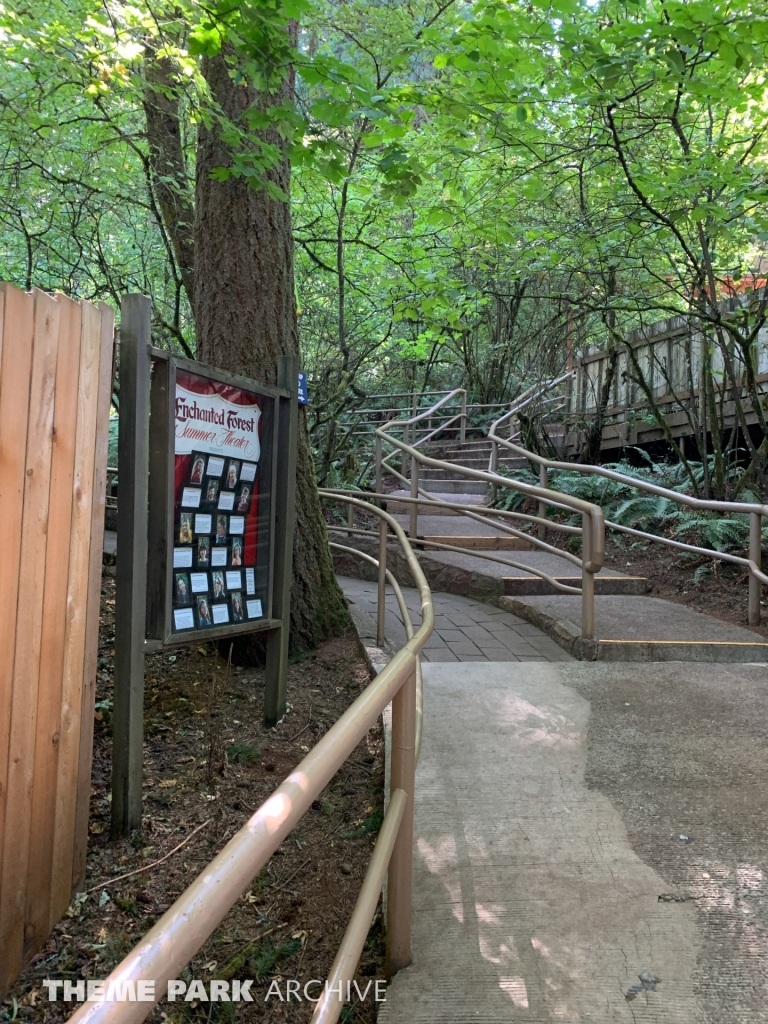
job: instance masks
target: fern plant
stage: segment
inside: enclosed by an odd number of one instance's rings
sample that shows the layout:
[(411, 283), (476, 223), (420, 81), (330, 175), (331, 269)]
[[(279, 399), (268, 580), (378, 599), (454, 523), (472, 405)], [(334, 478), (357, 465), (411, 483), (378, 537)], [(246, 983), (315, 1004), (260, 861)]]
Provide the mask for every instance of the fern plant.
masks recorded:
[[(717, 513), (688, 508), (667, 497), (649, 494), (625, 482), (574, 470), (562, 470), (550, 474), (549, 489), (596, 504), (603, 509), (606, 519), (619, 525), (722, 552), (744, 549), (748, 544), (750, 516), (739, 514), (724, 517)], [(636, 449), (644, 464), (638, 467), (625, 460), (605, 466), (609, 470), (683, 494), (690, 494), (690, 480), (683, 465), (673, 463), (654, 463), (646, 452)], [(500, 487), (493, 507), (512, 511), (516, 510), (526, 501), (526, 495), (509, 488)], [(513, 471), (499, 469), (500, 475), (538, 487), (538, 475), (526, 467)], [(576, 524), (580, 518), (577, 514), (570, 515), (558, 509), (547, 509), (549, 518)], [(696, 462), (689, 464), (698, 485), (704, 478), (704, 465)], [(746, 503), (760, 500), (751, 492), (745, 491), (741, 497)]]

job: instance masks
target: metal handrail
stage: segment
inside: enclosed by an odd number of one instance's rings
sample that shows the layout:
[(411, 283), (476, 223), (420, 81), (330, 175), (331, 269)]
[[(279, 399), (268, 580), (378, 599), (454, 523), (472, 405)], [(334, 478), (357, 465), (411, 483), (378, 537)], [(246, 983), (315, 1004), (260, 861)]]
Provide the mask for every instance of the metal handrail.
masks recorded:
[[(392, 707), (391, 799), (359, 899), (331, 971), (336, 983), (351, 981), (371, 922), (384, 873), (388, 870), (387, 929), (388, 969), (391, 974), (410, 964), (411, 906), (414, 787), (418, 706), (422, 700), (417, 685), (419, 653), (434, 629), (434, 610), (427, 580), (401, 526), (389, 513), (357, 498), (327, 492), (322, 497), (349, 502), (379, 516), (385, 528), (391, 529), (400, 543), (421, 597), (422, 623), (379, 674), (282, 783), (109, 976), (105, 981), (106, 991), (141, 981), (154, 983), (157, 1000), (223, 919), (269, 858), (289, 834), (391, 701)], [(154, 1002), (89, 1001), (80, 1006), (70, 1020), (76, 1024), (139, 1024), (153, 1011)], [(325, 998), (316, 1005), (313, 1024), (334, 1024), (344, 1004)]]
[[(753, 627), (760, 624), (761, 584), (768, 584), (768, 576), (762, 570), (762, 517), (768, 515), (768, 505), (759, 503), (733, 502), (697, 498), (604, 467), (578, 464), (549, 459), (497, 435), (497, 429), (510, 414), (492, 423), (487, 434), (492, 443), (492, 454), (500, 446), (538, 465), (540, 469), (540, 482), (545, 489), (552, 491), (548, 484), (548, 472), (558, 470), (598, 476), (630, 486), (639, 491), (665, 498), (692, 509), (750, 516), (749, 554), (747, 558), (701, 547), (607, 521), (604, 523), (607, 528), (688, 552), (743, 565), (749, 569), (748, 624)], [(540, 503), (539, 511), (542, 515), (549, 501)], [(558, 505), (562, 504), (563, 492), (554, 491), (559, 496)], [(560, 384), (564, 377), (551, 384)]]
[(443, 398), (428, 409), (421, 412), (406, 419), (389, 421), (387, 425), (389, 429), (396, 426), (411, 426), (434, 414), (436, 410), (440, 408), (456, 396), (461, 395), (465, 400), (466, 396), (466, 389), (458, 388), (448, 393)]
[(443, 390), (429, 390), (421, 392), (406, 392), (386, 394), (387, 393), (367, 395), (368, 399), (385, 398), (398, 398), (400, 397), (411, 398), (422, 395), (444, 395), (450, 392), (445, 389)]
[[(539, 514), (531, 519), (538, 524), (539, 537), (519, 532), (508, 526), (493, 523), (494, 528), (519, 536), (523, 536), (541, 549), (577, 564), (582, 571), (582, 638), (589, 640), (594, 639), (594, 575), (602, 569), (605, 546), (605, 529), (602, 509), (593, 503), (567, 495), (558, 495), (558, 505), (582, 516), (582, 559), (545, 542), (547, 500), (553, 501), (546, 487), (538, 487), (520, 482), (491, 471), (485, 472), (427, 456), (415, 446), (393, 436), (390, 431), (401, 427), (405, 436), (419, 422), (429, 418), (436, 410), (459, 394), (465, 395), (464, 389), (456, 389), (430, 408), (407, 418), (390, 421), (374, 429), (376, 440), (376, 491), (381, 494), (384, 470), (393, 475), (411, 488), (410, 537), (415, 541), (418, 535), (419, 496), (423, 495), (434, 502), (435, 496), (419, 485), (419, 471), (421, 466), (450, 471), (454, 474), (488, 483), (493, 489), (502, 486), (539, 499)], [(505, 416), (510, 416), (541, 395), (553, 382), (534, 385), (521, 396)], [(403, 458), (403, 474), (394, 469), (388, 462), (399, 450)], [(380, 528), (380, 560), (386, 549), (386, 533)], [(389, 443), (394, 450), (385, 457), (383, 453), (383, 442)], [(404, 474), (406, 461), (410, 457), (410, 481)], [(475, 513), (467, 511), (460, 513), (469, 518), (481, 518)], [(557, 384), (569, 377), (570, 373), (558, 379)], [(440, 500), (439, 504), (450, 506), (450, 502)], [(505, 561), (497, 556), (489, 556), (496, 561)], [(384, 578), (380, 575), (380, 589)], [(575, 587), (566, 592), (577, 592)], [(378, 633), (384, 633), (381, 624)]]
[[(530, 573), (543, 580), (558, 590), (567, 593), (580, 595), (582, 590), (559, 582), (556, 578), (535, 567), (511, 559), (475, 549), (470, 549), (457, 545), (434, 541), (423, 538), (418, 540), (418, 545), (447, 551), (463, 553), (474, 557), (483, 558), (520, 570)], [(335, 543), (330, 543), (331, 548), (345, 551), (365, 558), (373, 563), (378, 564), (377, 560), (364, 554), (357, 549)], [(374, 537), (378, 536), (375, 532), (360, 529), (350, 531), (356, 535)], [(329, 532), (350, 532), (348, 527), (340, 527), (328, 526)], [(579, 560), (572, 556), (575, 563), (580, 566)], [(388, 580), (391, 575), (388, 570), (387, 574)]]
[[(440, 508), (448, 507), (454, 511), (470, 513), (472, 518), (498, 529), (503, 529), (503, 524), (493, 522), (497, 518), (519, 519), (526, 522), (539, 523), (539, 517), (515, 510), (505, 510), (483, 506), (469, 505), (437, 499), (421, 497), (414, 498), (398, 494), (396, 498), (397, 502), (417, 504), (428, 509), (433, 507)], [(392, 500), (392, 494), (372, 491), (326, 488), (323, 493), (336, 494), (356, 494), (362, 496), (364, 500)], [(581, 536), (582, 530), (579, 526), (554, 521), (547, 523), (548, 527), (556, 531)], [(343, 532), (348, 532), (351, 527), (345, 527)]]
[(565, 381), (575, 376), (575, 371), (569, 371), (559, 377), (550, 381), (533, 385), (514, 400), (510, 409), (502, 416), (495, 420), (489, 429), (489, 438), (496, 428), (541, 396)]
[[(423, 730), (423, 679), (420, 659), (416, 660), (416, 717), (415, 740), (415, 755), (417, 763), (420, 755)], [(411, 640), (414, 635), (414, 630), (400, 585), (393, 573), (385, 567), (386, 579), (391, 585), (396, 598), (403, 622), (407, 640)], [(354, 555), (378, 567), (379, 561), (366, 553), (352, 547), (333, 542), (328, 542), (331, 549), (343, 551)], [(356, 533), (364, 532), (373, 536), (377, 535), (371, 531), (359, 531), (354, 529), (350, 532)], [(349, 532), (349, 527), (343, 528), (343, 532)]]

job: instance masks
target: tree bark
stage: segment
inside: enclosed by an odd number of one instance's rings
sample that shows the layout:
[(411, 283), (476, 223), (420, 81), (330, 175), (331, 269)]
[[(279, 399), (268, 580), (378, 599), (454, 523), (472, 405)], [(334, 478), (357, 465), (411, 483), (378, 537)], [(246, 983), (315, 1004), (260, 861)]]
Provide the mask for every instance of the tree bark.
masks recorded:
[[(251, 187), (242, 176), (215, 181), (211, 172), (231, 165), (232, 157), (216, 123), (199, 128), (197, 158), (195, 242), (195, 314), (199, 360), (274, 386), (280, 354), (300, 355), (293, 274), (293, 236), (289, 203), (270, 198), (265, 189)], [(305, 411), (300, 411), (291, 631), (292, 649), (304, 650), (341, 631), (348, 622), (346, 603), (335, 579), (314, 472)], [(251, 104), (263, 109), (277, 98), (257, 92), (246, 84), (236, 84), (223, 54), (203, 61), (203, 71), (213, 97), (229, 120), (239, 124)], [(287, 195), (290, 191), (290, 163), (285, 156), (265, 175)], [(264, 140), (284, 151), (284, 144), (277, 132), (268, 131)], [(285, 96), (293, 94), (292, 76), (284, 84)]]
[(181, 280), (191, 305), (194, 306), (194, 210), (181, 137), (180, 104), (172, 61), (167, 58), (158, 58), (154, 50), (148, 47), (145, 56), (145, 74), (147, 85), (144, 101), (146, 128), (152, 183), (162, 215), (163, 224), (172, 247)]

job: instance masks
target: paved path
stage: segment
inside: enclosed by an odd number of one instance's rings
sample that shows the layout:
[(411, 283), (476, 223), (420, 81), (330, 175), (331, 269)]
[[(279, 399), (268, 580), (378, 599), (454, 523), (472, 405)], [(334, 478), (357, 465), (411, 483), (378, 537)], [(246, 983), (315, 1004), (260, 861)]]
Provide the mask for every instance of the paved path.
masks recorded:
[[(595, 597), (595, 636), (601, 640), (631, 641), (635, 644), (682, 643), (691, 645), (690, 649), (676, 648), (673, 656), (695, 660), (724, 660), (768, 661), (768, 650), (762, 635), (745, 626), (739, 626), (696, 611), (682, 604), (650, 596), (625, 593), (608, 596), (599, 594)], [(579, 634), (581, 627), (581, 597), (561, 593), (538, 596), (515, 593), (515, 611), (540, 625), (544, 624), (542, 614), (554, 624), (558, 621), (570, 623), (569, 633)], [(457, 552), (431, 549), (424, 552), (430, 560), (496, 580), (506, 577), (526, 578), (526, 571), (488, 558)], [(419, 517), (418, 535), (486, 536), (497, 532), (487, 525), (465, 517), (424, 515)], [(501, 557), (535, 567), (555, 577), (579, 577), (580, 569), (559, 556), (538, 550), (497, 552)], [(609, 656), (625, 660), (654, 660), (665, 652), (627, 646), (621, 650), (601, 651), (599, 657)], [(598, 581), (622, 575), (613, 570), (603, 569), (597, 577)], [(746, 620), (748, 592), (745, 582), (740, 598)], [(739, 654), (736, 645), (762, 645)], [(724, 652), (713, 650), (713, 645), (727, 645), (732, 648)], [(397, 518), (407, 529), (408, 517), (398, 513)]]
[[(725, 643), (764, 643), (764, 637), (757, 632), (696, 611), (680, 603), (647, 596), (599, 596), (595, 596), (595, 632), (600, 639), (629, 640), (653, 640), (670, 641), (679, 639)], [(580, 629), (581, 623), (579, 599), (575, 600), (565, 594), (524, 598), (526, 604), (555, 618), (568, 620)], [(745, 584), (743, 596), (743, 608), (746, 616), (747, 589)]]
[[(436, 628), (423, 653), (423, 660), (434, 662), (482, 661), (489, 662), (556, 661), (572, 660), (570, 656), (542, 631), (518, 617), (487, 604), (451, 594), (433, 593), (433, 601), (436, 617)], [(339, 581), (345, 594), (373, 624), (376, 618), (377, 598), (377, 584), (368, 581), (339, 577)], [(385, 633), (395, 650), (405, 642), (405, 633), (395, 597), (388, 587)], [(415, 627), (420, 623), (420, 603), (418, 594), (414, 589), (403, 588), (406, 604)]]
[[(426, 653), (424, 738), (416, 785), (413, 965), (395, 977), (379, 1014), (380, 1024), (737, 1024), (768, 1021), (768, 671), (759, 665), (615, 664), (576, 662), (531, 626), (486, 604), (446, 594), (434, 594), (438, 628)], [(342, 578), (341, 584), (359, 613), (374, 621), (375, 584)], [(393, 600), (387, 614), (387, 634), (395, 647), (405, 638)], [(406, 602), (418, 623), (418, 596), (406, 589)]]
[[(762, 667), (604, 665), (573, 662), (566, 664), (425, 665), (425, 738), (417, 774), (413, 965), (395, 977), (379, 1015), (380, 1024), (501, 1024), (505, 1022), (624, 1024), (746, 1024), (768, 1020), (768, 800), (764, 783), (768, 769), (768, 680)], [(662, 980), (643, 989), (641, 977)]]

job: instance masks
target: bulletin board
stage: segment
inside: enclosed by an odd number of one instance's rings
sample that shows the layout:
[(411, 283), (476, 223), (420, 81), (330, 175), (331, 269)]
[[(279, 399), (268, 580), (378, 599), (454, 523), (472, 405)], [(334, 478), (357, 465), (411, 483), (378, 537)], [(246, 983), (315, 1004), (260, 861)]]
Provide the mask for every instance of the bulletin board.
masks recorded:
[(273, 537), (280, 496), (275, 485), (281, 453), (277, 449), (280, 400), (290, 397), (284, 392), (160, 351), (152, 350), (150, 397), (147, 636), (171, 646), (187, 640), (209, 639), (274, 627), (272, 600), (275, 566)]

